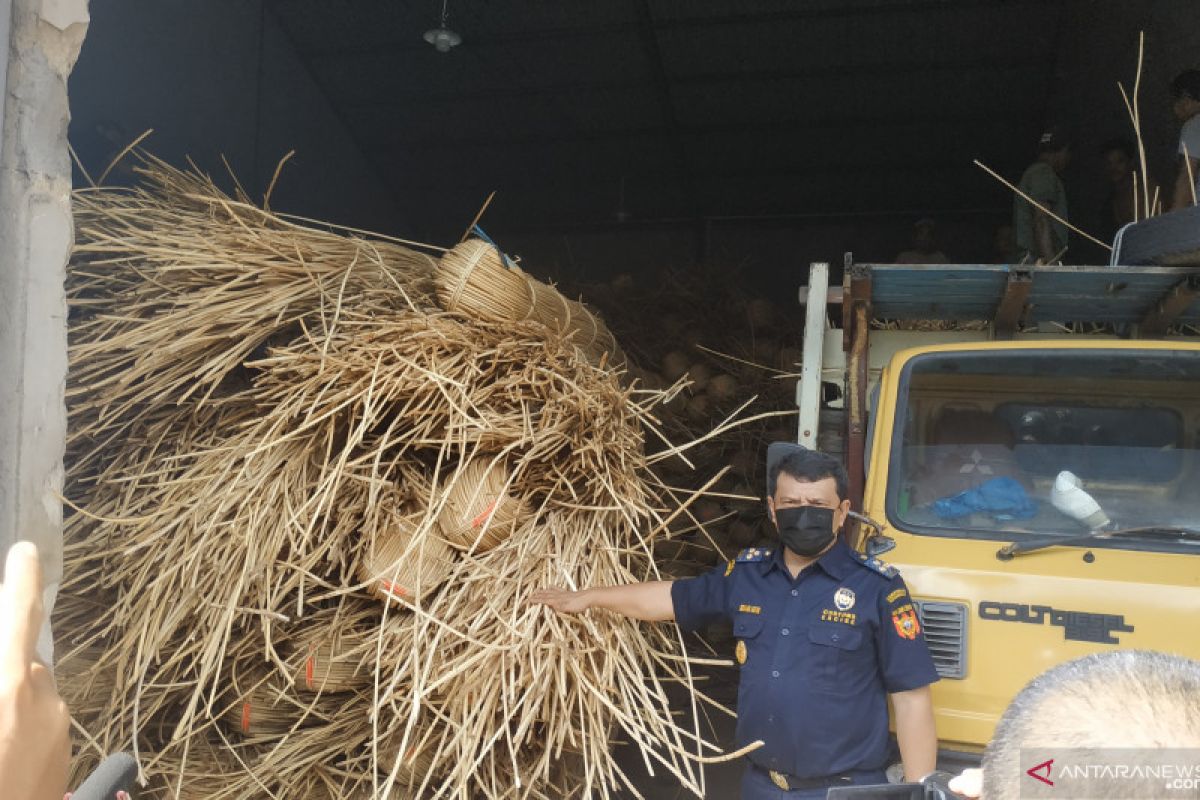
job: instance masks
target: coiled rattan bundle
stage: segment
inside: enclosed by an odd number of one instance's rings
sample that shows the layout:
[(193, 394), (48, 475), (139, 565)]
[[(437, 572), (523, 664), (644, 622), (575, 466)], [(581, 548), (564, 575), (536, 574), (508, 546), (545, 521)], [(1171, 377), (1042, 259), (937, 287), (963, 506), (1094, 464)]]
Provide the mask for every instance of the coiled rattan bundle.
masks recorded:
[(422, 512), (409, 509), (407, 513), (394, 515), (390, 523), (376, 530), (364, 550), (359, 567), (359, 577), (369, 583), (370, 591), (382, 599), (417, 602), (427, 597), (443, 583), (449, 575), (455, 555), (442, 538), (436, 522), (425, 517)]
[(627, 365), (624, 354), (604, 322), (583, 304), (566, 298), (556, 289), (533, 278), (518, 268), (508, 266), (494, 245), (477, 239), (470, 239), (461, 243), (443, 255), (435, 275), (436, 293), (440, 305), (448, 311), (456, 311), (491, 320), (522, 321), (533, 320), (570, 339), (589, 360), (621, 369)]
[(478, 456), (461, 465), (450, 479), (444, 506), (438, 517), (438, 524), (447, 541), (460, 549), (486, 552), (501, 544), (533, 515), (526, 501), (512, 496), (511, 473), (504, 462), (488, 456)]

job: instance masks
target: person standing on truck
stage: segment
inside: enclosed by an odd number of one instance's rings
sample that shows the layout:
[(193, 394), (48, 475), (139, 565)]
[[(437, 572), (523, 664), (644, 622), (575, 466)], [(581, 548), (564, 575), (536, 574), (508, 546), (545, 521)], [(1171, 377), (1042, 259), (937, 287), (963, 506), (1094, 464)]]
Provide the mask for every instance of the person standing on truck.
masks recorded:
[(1138, 166), (1138, 154), (1134, 143), (1124, 138), (1113, 138), (1104, 143), (1100, 151), (1104, 162), (1104, 170), (1110, 187), (1102, 208), (1101, 226), (1096, 235), (1104, 241), (1112, 242), (1117, 231), (1125, 225), (1147, 216), (1144, 205), (1147, 199), (1153, 202), (1158, 197), (1160, 186), (1152, 179), (1142, 174)]
[(596, 607), (649, 622), (674, 620), (686, 632), (723, 618), (733, 621), (736, 660), (740, 667), (737, 733), (739, 747), (762, 739), (764, 746), (749, 753), (742, 784), (743, 800), (823, 798), (829, 787), (886, 782), (885, 769), (889, 763), (888, 698), (892, 700), (898, 742), (906, 779), (917, 781), (935, 769), (937, 741), (929, 686), (938, 679), (912, 598), (895, 568), (852, 551), (837, 533), (849, 512), (846, 471), (833, 457), (789, 443), (776, 442), (767, 449), (768, 512), (779, 533), (780, 547), (744, 549), (737, 557), (696, 578), (576, 590), (542, 589), (529, 598), (562, 613), (581, 613)]
[(1171, 203), (1171, 210), (1178, 210), (1195, 204), (1200, 192), (1200, 70), (1192, 69), (1182, 72), (1173, 79), (1170, 86), (1173, 99), (1173, 112), (1182, 125), (1178, 149), (1179, 155), (1179, 165)]
[[(1060, 261), (1068, 246), (1068, 229), (1065, 222), (1068, 218), (1067, 199), (1061, 175), (1071, 161), (1071, 144), (1063, 130), (1056, 127), (1045, 131), (1039, 139), (1037, 160), (1024, 172), (1018, 186), (1019, 190), (1039, 205), (1034, 205), (1021, 195), (1014, 196), (1013, 220), (1019, 259), (1046, 264)], [(1061, 219), (1056, 221), (1051, 213)]]

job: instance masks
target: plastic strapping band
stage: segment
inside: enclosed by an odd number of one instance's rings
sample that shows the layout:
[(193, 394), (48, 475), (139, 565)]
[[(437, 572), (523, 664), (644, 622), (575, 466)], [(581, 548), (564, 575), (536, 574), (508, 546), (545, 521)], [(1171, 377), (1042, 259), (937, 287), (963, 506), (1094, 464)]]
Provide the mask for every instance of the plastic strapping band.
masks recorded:
[(500, 257), (502, 265), (509, 269), (513, 269), (515, 264), (482, 229), (477, 223), (473, 228), (473, 231), (476, 235), (495, 249)]

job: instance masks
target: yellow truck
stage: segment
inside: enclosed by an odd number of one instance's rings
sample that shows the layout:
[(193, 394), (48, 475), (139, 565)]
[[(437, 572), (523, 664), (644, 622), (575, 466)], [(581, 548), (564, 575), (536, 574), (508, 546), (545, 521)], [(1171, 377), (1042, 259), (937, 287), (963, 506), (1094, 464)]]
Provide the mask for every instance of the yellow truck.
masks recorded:
[[(1048, 267), (857, 264), (848, 256), (841, 291), (827, 294), (828, 265), (816, 264), (810, 269), (804, 363), (797, 391), (800, 443), (815, 447), (824, 422), (836, 414), (855, 507), (869, 522), (848, 533), (854, 546), (898, 566), (911, 587), (941, 680), (932, 690), (944, 760), (977, 758), (1007, 704), (1028, 680), (1058, 662), (1112, 648), (1154, 649), (1200, 658), (1200, 343), (1200, 267)], [(842, 329), (827, 327), (825, 298), (841, 307)]]

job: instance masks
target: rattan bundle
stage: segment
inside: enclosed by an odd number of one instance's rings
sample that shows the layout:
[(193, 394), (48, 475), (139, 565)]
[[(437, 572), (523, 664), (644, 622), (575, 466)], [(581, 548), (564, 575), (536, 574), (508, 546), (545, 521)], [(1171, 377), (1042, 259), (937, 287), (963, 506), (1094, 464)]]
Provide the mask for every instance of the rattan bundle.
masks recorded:
[(380, 746), (377, 755), (379, 770), (393, 774), (396, 785), (404, 789), (416, 789), (429, 777), (436, 775), (440, 772), (434, 758), (435, 744), (430, 741), (408, 744), (402, 752), (399, 746), (399, 741), (402, 737), (399, 730)]
[(345, 608), (334, 607), (322, 610), (297, 622), (290, 631), (283, 652), (288, 677), (299, 692), (332, 693), (351, 691), (367, 685), (372, 679), (370, 664), (373, 660), (375, 640), (381, 617), (376, 608), (360, 607), (352, 618)]
[(567, 337), (593, 361), (622, 369), (626, 366), (625, 355), (603, 321), (581, 303), (567, 299), (555, 288), (539, 282), (516, 267), (506, 265), (495, 245), (476, 239), (463, 242), (442, 256), (435, 277), (438, 301), (445, 310), (463, 312), (486, 319), (514, 321), (534, 320)]
[(426, 597), (440, 586), (449, 575), (454, 556), (453, 552), (442, 539), (435, 523), (418, 512), (411, 511), (407, 514), (394, 516), (390, 524), (376, 530), (365, 547), (359, 569), (359, 577), (369, 584), (371, 592), (382, 599), (416, 602)]
[(285, 734), (302, 726), (318, 725), (331, 714), (336, 713), (341, 701), (326, 697), (303, 697), (265, 668), (241, 671), (235, 670), (231, 678), (231, 684), (221, 716), (228, 729), (248, 738)]
[(461, 549), (485, 552), (501, 544), (533, 515), (527, 503), (513, 495), (511, 472), (503, 460), (484, 455), (474, 458), (461, 465), (449, 479), (443, 508), (438, 517), (438, 525), (447, 541)]
[[(691, 685), (690, 663), (676, 631), (608, 615), (565, 618), (526, 603), (530, 590), (550, 585), (608, 585), (658, 577), (650, 555), (687, 499), (657, 484), (653, 462), (686, 458), (686, 446), (647, 456), (646, 436), (661, 442), (654, 415), (665, 395), (620, 385), (616, 371), (588, 357), (564, 330), (542, 321), (434, 310), (421, 300), (421, 274), (404, 279), (372, 262), (361, 282), (353, 262), (381, 245), (369, 240), (308, 233), (167, 170), (143, 193), (91, 190), (80, 225), (81, 251), (72, 266), (72, 435), (66, 494), (79, 511), (65, 521), (65, 576), (55, 619), (61, 645), (82, 651), (97, 646), (71, 710), (87, 736), (75, 772), (86, 772), (102, 753), (129, 749), (143, 767), (147, 797), (424, 797), (537, 798), (569, 794), (608, 797), (628, 782), (610, 750), (617, 738), (636, 743), (644, 758), (697, 794), (704, 790), (698, 760), (712, 756), (694, 718), (677, 717), (665, 684)], [(287, 320), (253, 351), (226, 349), (268, 310)], [(179, 353), (182, 366), (146, 371), (147, 347)], [(439, 517), (470, 523), (451, 549)], [(297, 279), (310, 259), (323, 267), (309, 284)], [(563, 774), (562, 754), (577, 754), (579, 769)], [(255, 264), (240, 282), (238, 253)], [(406, 755), (388, 766), (380, 752)]]
[(445, 309), (498, 319), (517, 321), (533, 317), (535, 304), (534, 287), (521, 270), (505, 265), (495, 247), (475, 238), (464, 242), (442, 255), (436, 277), (438, 303)]

